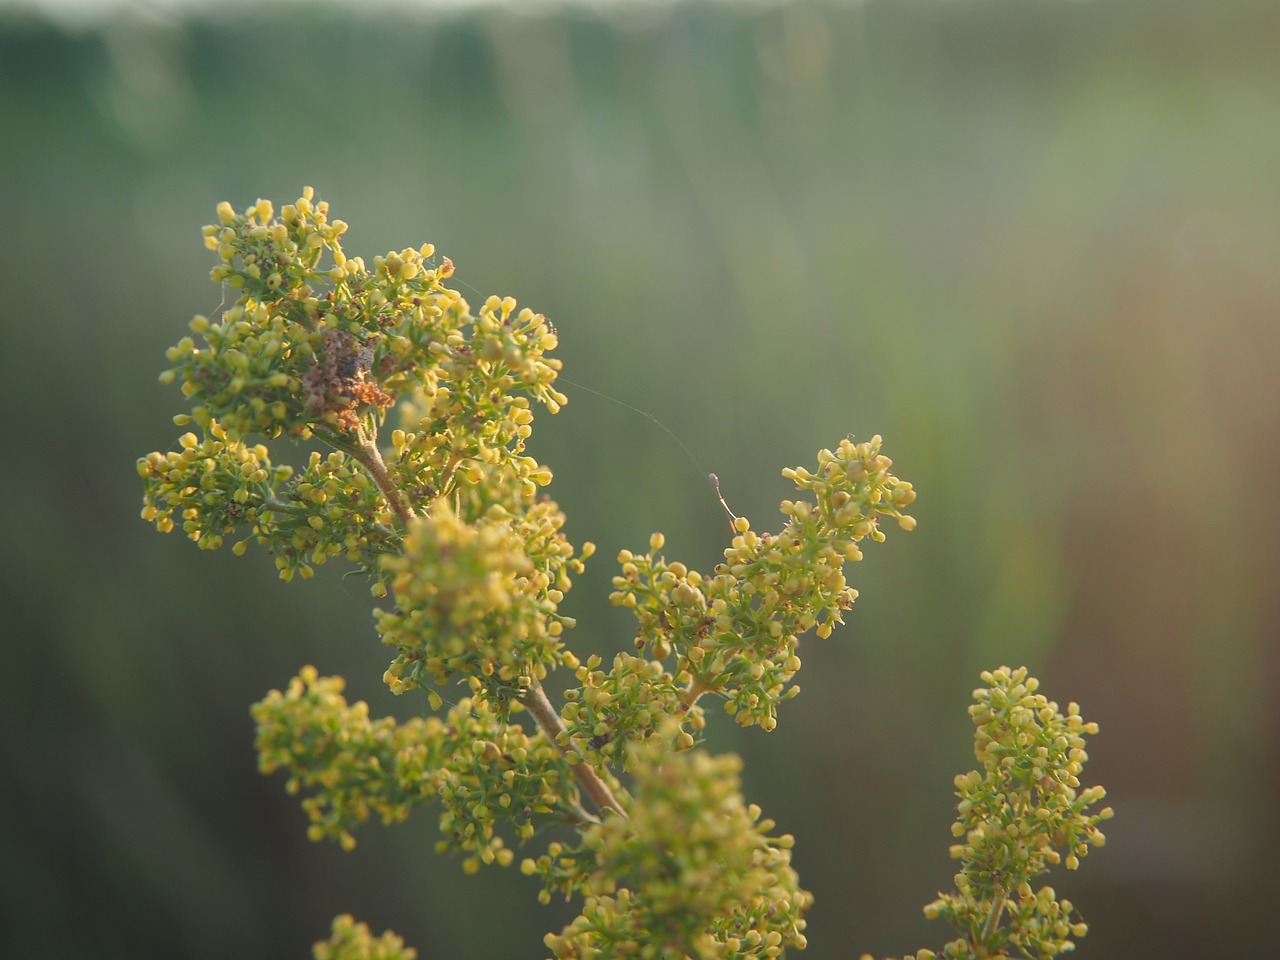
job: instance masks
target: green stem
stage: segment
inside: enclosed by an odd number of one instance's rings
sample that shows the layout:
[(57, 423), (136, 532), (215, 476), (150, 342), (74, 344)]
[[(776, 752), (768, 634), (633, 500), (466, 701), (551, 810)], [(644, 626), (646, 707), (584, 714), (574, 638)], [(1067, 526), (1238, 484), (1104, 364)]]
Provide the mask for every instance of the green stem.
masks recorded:
[(307, 511), (301, 506), (277, 499), (275, 496), (269, 496), (263, 500), (263, 506), (270, 511), (289, 514), (304, 515)]
[(1001, 885), (997, 884), (993, 890), (995, 898), (981, 933), (981, 945), (986, 947), (990, 946), (1005, 905), (1005, 894)]
[(575, 797), (565, 801), (563, 808), (566, 812), (566, 821), (569, 825), (583, 828), (599, 823), (600, 819), (586, 810)]

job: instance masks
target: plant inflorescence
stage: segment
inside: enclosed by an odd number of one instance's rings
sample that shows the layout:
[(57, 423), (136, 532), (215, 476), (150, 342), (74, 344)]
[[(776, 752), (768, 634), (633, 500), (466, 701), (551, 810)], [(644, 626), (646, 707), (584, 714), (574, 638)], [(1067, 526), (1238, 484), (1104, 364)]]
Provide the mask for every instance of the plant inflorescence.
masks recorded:
[[(210, 278), (237, 291), (235, 303), (217, 318), (195, 317), (160, 379), (178, 383), (190, 403), (176, 450), (140, 458), (145, 518), (163, 532), (180, 529), (202, 549), (264, 547), (286, 582), (338, 557), (358, 566), (387, 605), (375, 610), (377, 632), (392, 655), (383, 678), (393, 694), (422, 691), (423, 715), (404, 722), (371, 717), (366, 703), (345, 700), (342, 680), (308, 667), (253, 707), (261, 770), (286, 772), (288, 791), (302, 793), (311, 838), (355, 846), (355, 828), (374, 817), (392, 824), (427, 802), (439, 809), (440, 850), (459, 853), (465, 870), (515, 861), (514, 849), (559, 826), (561, 836), (520, 859), (545, 901), (556, 893), (581, 899), (581, 915), (545, 941), (554, 958), (774, 957), (805, 944), (805, 913), (811, 902), (789, 861), (793, 841), (740, 795), (738, 757), (699, 750), (707, 703), (716, 702), (741, 725), (774, 729), (780, 705), (797, 693), (798, 637), (811, 630), (826, 638), (857, 596), (843, 572), (868, 543), (884, 540), (883, 519), (912, 530), (913, 487), (892, 474), (879, 437), (820, 451), (815, 467), (782, 471), (797, 489), (777, 532), (758, 532), (737, 516), (723, 562), (705, 575), (665, 556), (663, 535), (654, 533), (645, 552), (620, 551), (611, 602), (632, 611), (638, 624), (631, 651), (582, 659), (567, 648), (560, 604), (595, 547), (573, 548), (562, 532), (565, 515), (543, 492), (552, 474), (525, 451), (537, 402), (554, 414), (566, 400), (557, 389), (556, 333), (544, 316), (492, 296), (476, 310), (448, 283), (454, 265), (428, 245), (373, 258), (347, 257), (339, 241), (346, 228), (309, 189), (277, 213), (267, 200), (239, 212), (224, 202), (203, 237), (219, 261)], [(1084, 931), (1068, 903), (1028, 884), (1065, 850), (1068, 868), (1101, 836), (1086, 809), (1102, 790), (1077, 790), (1087, 724), (1036, 694), (1034, 679), (1003, 669), (987, 675), (974, 710), (984, 771), (961, 777), (957, 891), (925, 908), (962, 931), (946, 956), (1054, 955)], [(398, 939), (341, 916), (314, 954), (321, 960), (413, 957)], [(294, 466), (273, 463), (267, 442), (319, 440), (330, 449)], [(574, 678), (557, 709), (542, 683), (557, 668)], [(465, 694), (447, 709), (438, 688), (461, 684)], [(398, 418), (385, 446), (379, 439), (389, 417)]]
[(977, 688), (969, 711), (975, 727), (975, 755), (982, 768), (955, 778), (958, 817), (951, 829), (958, 842), (951, 847), (951, 856), (961, 861), (954, 892), (943, 894), (924, 907), (926, 917), (946, 919), (960, 935), (940, 951), (918, 950), (914, 960), (976, 960), (993, 957), (1051, 958), (1069, 950), (1088, 930), (1069, 900), (1058, 898), (1053, 886), (1032, 887), (1032, 882), (1059, 863), (1074, 871), (1090, 848), (1106, 843), (1098, 824), (1114, 815), (1111, 807), (1089, 812), (1106, 794), (1101, 786), (1082, 788), (1079, 776), (1087, 759), (1084, 736), (1098, 733), (1098, 724), (1084, 721), (1074, 701), (1065, 712), (1038, 691), (1039, 683), (1025, 667), (982, 672), (983, 687)]

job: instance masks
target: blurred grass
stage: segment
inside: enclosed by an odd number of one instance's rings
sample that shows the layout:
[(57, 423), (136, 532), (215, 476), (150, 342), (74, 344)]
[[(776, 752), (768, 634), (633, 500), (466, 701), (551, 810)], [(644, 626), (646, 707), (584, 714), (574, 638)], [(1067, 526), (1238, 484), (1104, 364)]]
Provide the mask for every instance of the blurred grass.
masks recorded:
[(602, 553), (574, 592), (581, 650), (626, 648), (632, 628), (605, 604), (612, 554), (664, 529), (668, 555), (709, 570), (725, 543), (724, 519), (702, 476), (714, 469), (733, 508), (766, 530), (787, 487), (777, 474), (847, 434), (885, 434), (887, 451), (920, 491), (918, 531), (868, 551), (851, 625), (826, 642), (805, 641), (803, 688), (773, 735), (713, 728), (711, 745), (747, 754), (746, 792), (798, 838), (797, 865), (816, 896), (808, 957), (904, 952), (945, 938), (918, 911), (950, 878), (951, 777), (972, 764), (965, 705), (980, 668), (1022, 663), (1102, 726), (1089, 771), (1119, 810), (1107, 844), (1076, 876), (1055, 879), (1093, 923), (1088, 955), (1174, 958), (1256, 951), (1270, 941), (1280, 768), (1276, 596), (1280, 216), (1280, 72), (1273, 49), (1280, 13), (1266, 2), (880, 2), (654, 6), (650, 11), (369, 15), (287, 4), (179, 20), (149, 12), (75, 32), (12, 16), (0, 22), (0, 165), (6, 463), (0, 477), (6, 651), (0, 681), (0, 954), (17, 957), (300, 957), (341, 910), (399, 931), (427, 957), (539, 955), (541, 934), (569, 919), (569, 909), (540, 910), (515, 872), (469, 876), (432, 854), (433, 815), (394, 829), (369, 828), (353, 855), (306, 844), (296, 803), (254, 770), (247, 705), (307, 662), (347, 675), (353, 693), (390, 712), (363, 586), (329, 569), (309, 584), (278, 585), (266, 558), (202, 554), (139, 523), (134, 458), (174, 441), (179, 397), (154, 379), (189, 316), (218, 306), (198, 232), (218, 200), (291, 199), (309, 182), (350, 222), (353, 254), (433, 241), (480, 293), (511, 293), (555, 320), (569, 379), (654, 415), (692, 451), (636, 412), (570, 384), (568, 408), (537, 423), (535, 453), (552, 467), (573, 540), (594, 539)]

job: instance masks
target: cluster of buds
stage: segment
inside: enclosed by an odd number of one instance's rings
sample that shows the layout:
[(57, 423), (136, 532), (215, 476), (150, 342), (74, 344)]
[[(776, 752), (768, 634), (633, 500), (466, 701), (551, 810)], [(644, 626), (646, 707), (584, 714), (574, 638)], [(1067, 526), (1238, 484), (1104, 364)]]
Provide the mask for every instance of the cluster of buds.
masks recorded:
[[(517, 516), (496, 504), (474, 523), (464, 522), (446, 501), (436, 501), (426, 515), (412, 520), (401, 554), (383, 558), (383, 569), (390, 575), (396, 609), (375, 611), (384, 642), (400, 650), (384, 678), (395, 694), (426, 683), (445, 684), (458, 675), (477, 679), (492, 700), (507, 701), (518, 698), (529, 678), (541, 680), (560, 658), (562, 630), (575, 622), (556, 611), (571, 583), (569, 573), (583, 570), (583, 562), (560, 531), (564, 518), (553, 502), (543, 500)], [(582, 553), (590, 556), (590, 543)]]
[[(962, 935), (944, 946), (940, 956), (956, 960), (1015, 955), (1047, 960), (1071, 949), (1089, 931), (1069, 900), (1059, 898), (1051, 885), (1033, 888), (1032, 882), (1060, 863), (1074, 871), (1090, 848), (1106, 843), (1098, 824), (1113, 817), (1112, 807), (1089, 812), (1106, 794), (1101, 786), (1081, 788), (1080, 775), (1087, 758), (1084, 736), (1098, 733), (1098, 724), (1082, 719), (1077, 703), (1069, 703), (1064, 716), (1057, 704), (1038, 692), (1039, 683), (1025, 667), (982, 672), (983, 687), (974, 690), (975, 703), (968, 709), (975, 725), (975, 754), (982, 768), (955, 777), (958, 816), (951, 833), (962, 841), (952, 846), (951, 855), (962, 862), (953, 893), (943, 894), (923, 908), (927, 917), (945, 919)], [(925, 949), (916, 954), (917, 960), (933, 960), (939, 955)]]
[[(892, 476), (876, 440), (821, 453), (818, 473), (786, 472), (815, 502), (783, 503), (788, 523), (778, 536), (758, 536), (740, 519), (725, 561), (709, 579), (660, 557), (660, 534), (642, 558), (624, 552), (615, 601), (633, 607), (640, 621), (637, 655), (620, 654), (606, 671), (597, 655), (583, 663), (564, 647), (561, 602), (594, 547), (575, 552), (563, 534), (564, 514), (541, 493), (552, 473), (525, 452), (536, 400), (554, 413), (566, 400), (555, 388), (557, 336), (544, 318), (506, 298), (489, 297), (476, 312), (446, 283), (454, 268), (428, 245), (365, 260), (346, 257), (339, 240), (347, 228), (310, 189), (278, 213), (264, 200), (240, 212), (224, 203), (203, 237), (220, 261), (210, 276), (240, 294), (220, 318), (195, 317), (160, 379), (179, 383), (192, 406), (174, 421), (201, 430), (183, 435), (176, 452), (141, 458), (145, 518), (163, 532), (178, 528), (207, 549), (234, 537), (237, 554), (253, 541), (269, 549), (286, 581), (338, 556), (358, 565), (393, 606), (375, 611), (379, 634), (396, 653), (383, 679), (395, 694), (423, 687), (433, 714), (403, 722), (371, 718), (366, 704), (345, 701), (341, 680), (309, 668), (253, 707), (261, 769), (288, 772), (287, 790), (302, 794), (311, 837), (354, 846), (354, 829), (371, 818), (397, 823), (427, 801), (440, 804), (441, 849), (461, 854), (465, 870), (513, 861), (511, 847), (555, 823), (579, 829), (572, 856), (557, 842), (530, 865), (545, 887), (585, 898), (583, 915), (549, 943), (557, 956), (595, 956), (625, 942), (645, 945), (640, 956), (772, 957), (804, 944), (802, 916), (810, 901), (789, 864), (791, 837), (770, 837), (771, 824), (739, 794), (736, 756), (711, 757), (691, 749), (706, 721), (699, 697), (719, 695), (739, 721), (773, 728), (776, 702), (794, 693), (797, 636), (816, 626), (824, 636), (854, 596), (839, 570), (885, 514), (910, 527), (911, 487)], [(316, 954), (343, 960), (353, 951), (399, 957), (399, 941), (375, 939), (348, 917)], [(266, 446), (251, 439), (318, 439), (334, 449), (297, 469), (272, 464)], [(576, 674), (561, 712), (552, 707), (540, 683), (558, 665)], [(378, 429), (398, 402), (401, 421), (385, 451), (377, 442)], [(459, 681), (470, 693), (445, 713), (438, 687)]]
[[(437, 500), (452, 498), (459, 512), (472, 521), (496, 502), (515, 512), (529, 506), (551, 473), (524, 453), (535, 399), (555, 412), (566, 400), (553, 386), (561, 363), (546, 356), (558, 343), (547, 320), (507, 298), (490, 297), (475, 316), (464, 297), (444, 284), (454, 271), (447, 257), (436, 264), (431, 244), (374, 258), (372, 265), (345, 255), (339, 240), (348, 225), (328, 217), (328, 205), (309, 189), (277, 214), (265, 199), (239, 213), (225, 202), (218, 207), (218, 223), (204, 227), (205, 244), (220, 257), (211, 278), (241, 293), (219, 318), (194, 317), (189, 335), (170, 348), (162, 382), (178, 382), (192, 406), (174, 418), (179, 426), (196, 425), (204, 435), (184, 435), (180, 452), (143, 457), (138, 469), (147, 484), (144, 516), (166, 532), (179, 516), (188, 535), (210, 549), (240, 527), (275, 551), (282, 578), (308, 574), (327, 556), (350, 555), (376, 575), (376, 562), (412, 516)], [(334, 484), (307, 478), (281, 489), (290, 472), (264, 467), (265, 447), (244, 444), (251, 433), (263, 437), (319, 438), (350, 459), (326, 460)], [(386, 465), (374, 440), (389, 408), (402, 397), (412, 418), (394, 434), (394, 458)]]
[[(392, 605), (375, 611), (378, 634), (396, 653), (383, 679), (395, 694), (423, 687), (430, 713), (407, 721), (371, 718), (366, 703), (345, 700), (342, 680), (308, 668), (253, 707), (261, 770), (287, 772), (287, 791), (302, 794), (311, 838), (354, 847), (356, 828), (372, 818), (394, 824), (425, 803), (439, 804), (440, 851), (459, 854), (467, 871), (514, 862), (513, 844), (529, 842), (552, 826), (577, 830), (576, 843), (554, 842), (522, 863), (547, 900), (555, 891), (583, 899), (581, 916), (545, 941), (555, 957), (758, 958), (805, 947), (805, 913), (812, 900), (789, 863), (792, 841), (741, 797), (738, 757), (694, 750), (706, 722), (702, 697), (718, 698), (740, 725), (774, 729), (779, 703), (797, 693), (798, 638), (810, 630), (826, 638), (857, 596), (844, 577), (844, 564), (862, 559), (862, 542), (884, 540), (883, 517), (910, 531), (913, 487), (892, 474), (879, 437), (819, 452), (817, 468), (784, 470), (803, 497), (782, 502), (783, 529), (760, 535), (738, 516), (723, 561), (707, 576), (662, 556), (663, 537), (655, 533), (643, 555), (623, 550), (611, 600), (637, 616), (635, 651), (581, 661), (564, 646), (561, 602), (594, 547), (575, 551), (562, 532), (566, 517), (542, 492), (552, 473), (526, 453), (535, 400), (555, 413), (566, 400), (557, 390), (556, 333), (542, 316), (492, 296), (476, 312), (446, 283), (454, 266), (427, 245), (365, 260), (347, 257), (338, 241), (346, 228), (309, 189), (279, 212), (262, 200), (240, 213), (225, 203), (203, 236), (219, 259), (211, 278), (241, 293), (219, 319), (194, 318), (161, 379), (179, 383), (192, 405), (174, 421), (201, 430), (181, 436), (178, 451), (141, 458), (145, 518), (164, 533), (179, 528), (204, 549), (257, 542), (274, 554), (281, 578), (306, 577), (332, 557), (353, 562)], [(1069, 904), (1028, 883), (1065, 851), (1068, 868), (1102, 838), (1087, 808), (1102, 791), (1078, 789), (1086, 725), (1072, 706), (1063, 718), (1021, 670), (991, 673), (974, 714), (984, 770), (962, 777), (958, 891), (927, 909), (956, 923), (972, 942), (1046, 957), (1080, 933)], [(414, 952), (342, 915), (316, 960), (412, 960)], [(334, 452), (313, 453), (301, 468), (275, 465), (255, 437), (322, 441)], [(558, 711), (541, 684), (560, 665), (575, 675)], [(467, 694), (445, 712), (439, 686), (461, 683)], [(400, 420), (384, 450), (377, 432), (398, 403)]]
[(709, 692), (724, 698), (725, 708), (743, 727), (757, 724), (769, 731), (776, 725), (777, 704), (799, 692), (789, 683), (802, 664), (797, 654), (798, 636), (812, 629), (824, 639), (858, 595), (844, 580), (844, 563), (863, 559), (859, 541), (885, 539), (878, 522), (881, 516), (892, 516), (905, 531), (914, 528), (915, 520), (903, 512), (915, 499), (913, 487), (889, 472), (892, 461), (880, 453), (881, 437), (857, 444), (845, 438), (836, 451), (820, 450), (816, 474), (800, 467), (783, 470), (783, 475), (814, 500), (783, 501), (781, 511), (788, 519), (779, 534), (756, 534), (745, 517), (734, 518), (734, 540), (711, 578), (661, 556), (663, 537), (655, 533), (645, 556), (623, 550), (611, 602), (632, 609), (638, 621), (636, 646), (661, 661), (675, 654), (674, 676), (686, 685), (689, 699)]
[(179, 450), (168, 453), (154, 452), (138, 460), (138, 472), (144, 483), (144, 505), (141, 516), (164, 534), (175, 530), (175, 517), (181, 521), (183, 532), (202, 549), (219, 549), (225, 536), (245, 527), (256, 525), (260, 514), (267, 513), (278, 487), (291, 479), (294, 470), (288, 466), (273, 467), (265, 444), (250, 445), (238, 440), (229, 440), (224, 430), (215, 423), (203, 439), (189, 432), (179, 438)]
[(689, 749), (696, 743), (695, 735), (705, 727), (705, 715), (686, 687), (679, 686), (661, 661), (619, 652), (608, 671), (600, 670), (601, 658), (594, 654), (576, 668), (575, 676), (581, 686), (567, 690), (561, 717), (565, 727), (561, 740), (575, 758), (603, 771), (614, 765), (629, 766), (635, 762), (637, 752), (627, 749), (629, 744), (664, 736), (665, 725), (678, 718), (678, 732), (670, 737), (677, 749)]
[(417, 952), (413, 948), (404, 946), (402, 938), (390, 931), (386, 931), (381, 937), (374, 937), (366, 924), (356, 922), (350, 914), (343, 914), (334, 919), (330, 939), (315, 944), (313, 950), (313, 960), (416, 960)]
[(377, 578), (378, 559), (399, 540), (392, 529), (393, 515), (371, 478), (351, 456), (335, 450), (326, 456), (314, 451), (300, 472), (288, 465), (272, 465), (266, 446), (232, 439), (215, 420), (201, 438), (190, 432), (180, 437), (178, 452), (152, 453), (137, 462), (144, 485), (143, 517), (163, 533), (175, 529), (175, 516), (181, 520), (183, 532), (203, 549), (219, 549), (227, 537), (236, 538), (231, 550), (241, 556), (251, 541), (261, 544), (273, 554), (281, 579), (289, 582), (297, 574), (306, 579), (331, 558), (344, 557)]
[[(328, 218), (328, 206), (308, 188), (295, 203), (284, 206), (278, 218), (270, 201), (262, 200), (239, 214), (227, 202), (218, 206), (218, 223), (204, 227), (205, 243), (221, 260), (210, 278), (244, 293), (218, 320), (196, 316), (190, 330), (205, 341), (201, 347), (189, 336), (170, 349), (168, 359), (176, 365), (161, 375), (164, 382), (180, 380), (184, 394), (195, 402), (190, 416), (203, 427), (216, 418), (234, 437), (255, 432), (270, 439), (282, 433), (308, 438), (316, 428), (336, 432), (354, 432), (367, 407), (382, 411), (393, 402), (394, 394), (379, 383), (396, 367), (393, 330), (407, 319), (391, 303), (401, 284), (413, 284), (413, 296), (431, 298), (432, 303), (450, 301), (440, 279), (452, 270), (415, 270), (411, 279), (392, 278), (385, 270), (369, 270), (359, 257), (348, 261), (338, 241), (348, 225)], [(418, 261), (432, 252), (425, 248), (415, 254)]]
[[(286, 787), (289, 793), (308, 792), (302, 805), (310, 821), (308, 835), (312, 840), (333, 839), (348, 851), (357, 844), (352, 831), (375, 815), (385, 824), (403, 821), (413, 809), (433, 800), (442, 802), (440, 850), (462, 853), (466, 872), (474, 872), (483, 864), (508, 865), (514, 856), (506, 840), (528, 840), (540, 828), (554, 823), (583, 822), (593, 819), (580, 806), (569, 767), (556, 747), (541, 733), (503, 719), (489, 700), (464, 698), (444, 715), (398, 722), (391, 718), (371, 719), (366, 702), (349, 703), (342, 695), (343, 679), (323, 676), (308, 665), (283, 691), (275, 690), (253, 706), (260, 770), (268, 774), (282, 768), (289, 776)], [(494, 827), (506, 823), (510, 828), (507, 839)]]
[(610, 817), (586, 830), (580, 845), (569, 850), (555, 843), (545, 856), (523, 861), (523, 872), (544, 878), (544, 901), (554, 889), (585, 895), (583, 913), (546, 942), (557, 960), (620, 955), (655, 960), (672, 957), (711, 958), (771, 958), (806, 945), (804, 915), (813, 897), (801, 888), (789, 857), (795, 839), (790, 835), (770, 836), (774, 821), (762, 818), (759, 807), (744, 803), (739, 785), (740, 758), (732, 754), (713, 756), (699, 750), (676, 753), (670, 747), (679, 723), (667, 717), (658, 735), (632, 745), (634, 781), (626, 806), (628, 818)]

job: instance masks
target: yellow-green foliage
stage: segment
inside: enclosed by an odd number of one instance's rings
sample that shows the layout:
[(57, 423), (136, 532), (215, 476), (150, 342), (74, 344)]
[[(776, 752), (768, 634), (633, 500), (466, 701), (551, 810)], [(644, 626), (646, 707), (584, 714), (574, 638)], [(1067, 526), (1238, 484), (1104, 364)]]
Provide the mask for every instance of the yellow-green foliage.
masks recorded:
[(306, 666), (284, 691), (272, 691), (251, 709), (258, 728), (257, 743), (260, 768), (266, 774), (283, 768), (290, 776), (285, 788), (291, 793), (310, 791), (302, 805), (312, 823), (307, 833), (314, 840), (333, 837), (347, 850), (356, 846), (352, 830), (375, 814), (386, 824), (404, 820), (413, 808), (429, 800), (443, 800), (440, 847), (469, 854), (465, 865), (472, 871), (482, 862), (508, 864), (512, 858), (494, 824), (507, 822), (521, 839), (531, 837), (538, 826), (581, 817), (567, 764), (543, 733), (501, 720), (490, 701), (464, 698), (443, 717), (430, 716), (399, 723), (387, 717), (371, 721), (364, 701), (349, 704), (341, 694), (344, 684), (341, 677), (320, 677), (314, 667)]
[[(532, 842), (544, 826), (568, 825), (578, 836), (523, 859), (523, 872), (539, 878), (544, 902), (555, 892), (582, 899), (581, 915), (545, 941), (555, 957), (772, 958), (806, 944), (804, 915), (812, 900), (789, 863), (793, 837), (770, 835), (774, 825), (740, 795), (739, 758), (695, 749), (707, 721), (702, 698), (718, 699), (740, 725), (774, 729), (780, 704), (796, 694), (800, 635), (827, 637), (858, 594), (845, 580), (845, 564), (862, 560), (864, 544), (883, 540), (882, 517), (910, 531), (914, 489), (893, 475), (879, 437), (818, 452), (816, 469), (788, 468), (800, 498), (782, 502), (782, 529), (759, 534), (739, 516), (722, 562), (707, 576), (663, 555), (664, 538), (655, 532), (644, 554), (623, 550), (611, 600), (636, 615), (635, 652), (580, 660), (563, 642), (572, 621), (557, 610), (594, 546), (576, 551), (563, 534), (564, 513), (541, 493), (552, 474), (525, 452), (535, 401), (558, 411), (556, 336), (547, 320), (507, 298), (489, 297), (477, 312), (446, 283), (454, 267), (428, 244), (365, 261), (346, 256), (337, 239), (347, 229), (309, 189), (277, 216), (263, 199), (241, 213), (222, 203), (204, 241), (220, 258), (211, 278), (241, 293), (219, 319), (194, 318), (161, 379), (178, 382), (193, 405), (174, 422), (201, 430), (182, 435), (176, 451), (140, 458), (145, 520), (214, 550), (233, 535), (237, 554), (253, 541), (271, 551), (284, 581), (340, 555), (359, 566), (394, 607), (376, 610), (378, 634), (395, 652), (383, 678), (394, 694), (423, 688), (426, 715), (405, 722), (371, 718), (366, 703), (345, 701), (342, 680), (310, 667), (253, 706), (261, 770), (285, 770), (290, 793), (303, 792), (310, 837), (355, 846), (354, 829), (373, 817), (393, 824), (427, 801), (439, 805), (440, 850), (462, 853), (464, 870), (513, 862), (511, 844)], [(1079, 789), (1084, 735), (1097, 729), (1035, 693), (1035, 680), (1004, 668), (985, 676), (974, 711), (984, 772), (961, 777), (957, 890), (926, 909), (955, 923), (963, 937), (944, 948), (948, 956), (1054, 955), (1084, 932), (1068, 903), (1028, 883), (1065, 854), (1068, 868), (1102, 838), (1086, 808), (1102, 796), (1101, 788)], [(414, 952), (343, 915), (316, 960), (410, 960)], [(325, 441), (334, 452), (312, 454), (300, 468), (274, 464), (254, 437)], [(559, 666), (574, 673), (561, 709), (553, 708), (540, 683)], [(458, 682), (470, 693), (444, 713), (438, 685)], [(393, 406), (401, 419), (385, 448), (377, 436)]]
[(479, 678), (493, 696), (513, 697), (520, 692), (520, 677), (543, 678), (561, 650), (560, 634), (574, 622), (557, 614), (557, 607), (571, 583), (569, 573), (582, 571), (582, 560), (573, 558), (573, 548), (559, 531), (565, 517), (550, 500), (531, 504), (519, 515), (496, 503), (472, 524), (462, 520), (447, 500), (437, 499), (411, 524), (400, 555), (384, 557), (382, 566), (391, 576), (396, 610), (377, 612), (378, 627), (384, 642), (400, 650), (384, 678), (396, 694), (424, 682), (443, 684), (458, 674)]
[(885, 539), (876, 521), (883, 515), (894, 517), (905, 530), (914, 528), (914, 519), (901, 512), (916, 498), (912, 486), (889, 473), (891, 461), (880, 453), (881, 437), (859, 444), (843, 439), (836, 451), (820, 450), (816, 474), (799, 467), (782, 471), (802, 491), (812, 492), (815, 500), (783, 501), (781, 511), (789, 519), (778, 534), (756, 534), (745, 517), (734, 519), (736, 534), (711, 578), (655, 555), (665, 541), (655, 534), (648, 554), (639, 557), (625, 550), (619, 555), (623, 575), (615, 578), (611, 602), (633, 609), (639, 623), (636, 645), (661, 661), (675, 653), (677, 674), (687, 674), (695, 692), (713, 691), (725, 698), (725, 708), (743, 726), (758, 724), (770, 731), (776, 724), (776, 703), (792, 694), (786, 685), (802, 665), (796, 653), (798, 635), (813, 629), (824, 639), (858, 595), (844, 579), (843, 564), (863, 559), (859, 541)]
[(357, 923), (350, 915), (344, 914), (334, 919), (330, 940), (315, 943), (313, 950), (314, 960), (416, 960), (417, 952), (413, 948), (405, 947), (401, 938), (387, 930), (381, 937), (375, 938), (365, 923)]
[(1073, 948), (1072, 938), (1084, 937), (1088, 927), (1075, 916), (1070, 901), (1057, 899), (1052, 886), (1033, 890), (1030, 882), (1064, 860), (1067, 870), (1075, 870), (1091, 846), (1103, 846), (1105, 837), (1096, 824), (1113, 816), (1110, 806), (1092, 814), (1088, 810), (1106, 795), (1100, 785), (1082, 789), (1079, 776), (1087, 759), (1084, 736), (1098, 733), (1098, 724), (1083, 721), (1077, 704), (1070, 703), (1064, 716), (1056, 703), (1037, 692), (1039, 683), (1023, 666), (1015, 670), (1004, 667), (981, 674), (985, 686), (974, 691), (975, 704), (969, 708), (975, 727), (975, 754), (982, 768), (957, 777), (958, 817), (951, 832), (963, 841), (953, 846), (950, 854), (962, 862), (954, 894), (944, 894), (924, 909), (927, 916), (947, 919), (963, 936), (945, 947), (944, 956), (958, 958), (998, 955), (1010, 949), (1028, 957), (1049, 958)]
[(779, 956), (786, 947), (805, 947), (803, 915), (813, 900), (790, 865), (791, 835), (768, 836), (774, 821), (761, 818), (760, 808), (743, 802), (739, 781), (740, 758), (732, 754), (713, 756), (698, 750), (671, 756), (668, 746), (670, 730), (634, 746), (634, 785), (626, 807), (628, 818), (610, 817), (586, 830), (581, 845), (573, 850), (555, 849), (545, 857), (523, 863), (525, 873), (545, 875), (551, 886), (585, 894), (584, 911), (559, 934), (545, 940), (557, 958), (624, 955), (655, 960), (668, 957), (730, 958)]

